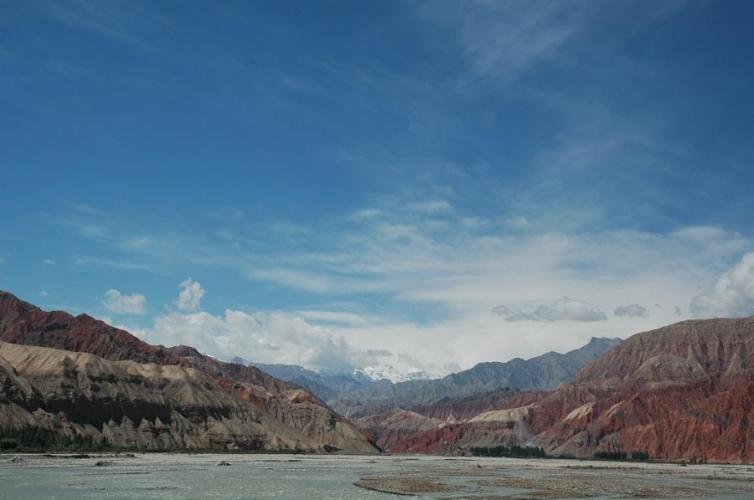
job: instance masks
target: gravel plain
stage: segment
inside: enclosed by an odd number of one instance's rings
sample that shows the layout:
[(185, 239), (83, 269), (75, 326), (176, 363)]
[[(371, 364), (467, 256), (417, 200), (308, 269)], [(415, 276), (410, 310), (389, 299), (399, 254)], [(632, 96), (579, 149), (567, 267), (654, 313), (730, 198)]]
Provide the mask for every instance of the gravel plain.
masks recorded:
[(150, 454), (43, 455), (0, 455), (0, 499), (55, 498), (60, 499), (99, 498), (152, 498), (156, 499), (201, 498), (282, 498), (301, 499), (324, 498), (389, 498), (398, 495), (431, 498), (722, 498), (736, 499), (754, 498), (754, 465), (691, 465), (562, 460), (388, 456), (194, 454)]

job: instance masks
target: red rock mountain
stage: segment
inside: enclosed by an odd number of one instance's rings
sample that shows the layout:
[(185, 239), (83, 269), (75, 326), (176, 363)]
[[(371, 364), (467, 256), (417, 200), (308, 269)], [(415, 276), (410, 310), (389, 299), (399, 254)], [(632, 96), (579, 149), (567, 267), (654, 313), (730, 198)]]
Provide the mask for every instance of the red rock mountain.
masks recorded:
[[(193, 348), (184, 346), (169, 347), (149, 345), (126, 331), (110, 326), (87, 315), (74, 316), (60, 311), (47, 312), (8, 293), (0, 291), (0, 341), (23, 345), (52, 348), (63, 351), (92, 354), (107, 361), (130, 361), (143, 365), (152, 363), (165, 366), (175, 365), (184, 369), (200, 371), (213, 383), (215, 390), (229, 393), (236, 399), (248, 402), (275, 422), (276, 428), (287, 429), (286, 436), (281, 442), (300, 442), (303, 448), (341, 449), (354, 452), (367, 453), (377, 451), (350, 422), (336, 414), (316, 397), (294, 385), (279, 380), (256, 368), (223, 362), (202, 354)], [(57, 359), (58, 354), (20, 353), (13, 351), (13, 357), (20, 365), (9, 364), (17, 372), (29, 371), (23, 364), (23, 360), (43, 356)], [(37, 363), (56, 374), (59, 370)], [(35, 375), (32, 370), (28, 375), (32, 381)], [(107, 365), (107, 370), (121, 370)]]
[(645, 451), (652, 457), (663, 459), (683, 459), (716, 462), (754, 462), (754, 324), (754, 317), (739, 319), (718, 319), (687, 321), (635, 335), (582, 370), (572, 383), (544, 399), (533, 412), (534, 433), (538, 431), (536, 442), (555, 452), (585, 455), (595, 451)]
[[(390, 444), (395, 451), (442, 453), (467, 453), (470, 447), (518, 444), (544, 447), (549, 454), (591, 457), (596, 452), (646, 452), (652, 459), (744, 463), (754, 462), (754, 317), (738, 319), (717, 319), (685, 321), (655, 330), (634, 335), (581, 370), (573, 381), (550, 392), (516, 394), (495, 408), (459, 422), (445, 422), (430, 429), (428, 418), (419, 427), (421, 432), (405, 435)], [(397, 419), (382, 419), (394, 426)], [(390, 436), (396, 436), (396, 429), (390, 429)]]

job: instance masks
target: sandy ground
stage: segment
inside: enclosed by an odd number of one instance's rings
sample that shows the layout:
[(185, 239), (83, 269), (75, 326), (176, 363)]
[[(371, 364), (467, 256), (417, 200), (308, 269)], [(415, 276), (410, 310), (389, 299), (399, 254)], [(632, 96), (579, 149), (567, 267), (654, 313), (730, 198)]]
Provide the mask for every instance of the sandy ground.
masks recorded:
[(158, 498), (163, 499), (186, 498), (388, 498), (398, 495), (439, 498), (754, 498), (754, 466), (647, 464), (592, 461), (385, 456), (378, 457), (291, 455), (142, 454), (108, 455), (110, 454), (84, 456), (46, 455), (0, 455), (0, 498)]

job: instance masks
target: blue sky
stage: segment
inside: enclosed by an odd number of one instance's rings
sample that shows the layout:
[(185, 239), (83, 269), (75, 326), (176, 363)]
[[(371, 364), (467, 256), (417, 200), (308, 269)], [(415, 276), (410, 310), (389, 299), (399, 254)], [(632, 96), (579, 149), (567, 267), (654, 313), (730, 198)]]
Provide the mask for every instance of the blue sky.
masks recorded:
[(193, 344), (213, 355), (334, 368), (385, 364), (439, 373), (478, 362), (573, 348), (593, 335), (625, 335), (683, 318), (754, 314), (753, 172), (754, 5), (750, 2), (663, 1), (585, 2), (174, 2), (7, 2), (0, 6), (0, 162), (4, 215), (0, 224), (0, 287), (44, 307), (88, 313), (129, 329), (152, 342)]

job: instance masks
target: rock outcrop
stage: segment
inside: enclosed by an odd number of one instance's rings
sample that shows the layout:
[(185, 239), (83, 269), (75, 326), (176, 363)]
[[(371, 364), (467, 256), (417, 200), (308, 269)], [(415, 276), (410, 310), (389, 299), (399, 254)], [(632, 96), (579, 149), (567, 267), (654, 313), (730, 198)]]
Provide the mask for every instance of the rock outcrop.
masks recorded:
[[(355, 453), (372, 453), (377, 451), (364, 434), (346, 419), (338, 415), (317, 398), (299, 387), (279, 380), (253, 367), (221, 362), (186, 346), (166, 347), (147, 344), (126, 331), (112, 327), (87, 315), (72, 316), (62, 311), (46, 312), (7, 293), (0, 291), (0, 341), (21, 345), (53, 348), (49, 355), (78, 373), (78, 360), (83, 353), (94, 355), (87, 360), (95, 367), (117, 372), (107, 377), (144, 375), (144, 369), (154, 374), (166, 390), (176, 387), (166, 381), (173, 376), (197, 382), (182, 383), (180, 390), (197, 398), (197, 410), (187, 410), (193, 419), (212, 414), (216, 424), (229, 428), (222, 436), (226, 447), (252, 447), (249, 436), (260, 436), (262, 446), (277, 449), (338, 450)], [(20, 424), (36, 411), (59, 413), (71, 425), (93, 426), (103, 433), (101, 418), (94, 424), (82, 421), (78, 412), (85, 412), (101, 398), (87, 399), (92, 384), (101, 388), (102, 382), (92, 381), (70, 387), (71, 377), (66, 378), (65, 365), (55, 377), (62, 385), (51, 392), (47, 390), (45, 376), (36, 376), (33, 371), (46, 365), (35, 362), (28, 366), (17, 359), (27, 359), (15, 350), (12, 359), (0, 360), (4, 383), (2, 397), (10, 403), (0, 416), (0, 426)], [(130, 384), (110, 386), (119, 405), (106, 404), (112, 411), (111, 417), (123, 417), (126, 426), (153, 425), (154, 419), (145, 418), (153, 411), (179, 425), (167, 438), (153, 440), (150, 446), (165, 448), (178, 447), (199, 448), (217, 444), (211, 437), (196, 437), (185, 422), (183, 413), (174, 414), (170, 408), (187, 406), (169, 394), (161, 394), (165, 401), (160, 402), (158, 394), (135, 394)], [(134, 405), (140, 409), (132, 415), (128, 412)], [(14, 348), (6, 344), (3, 349), (9, 352)], [(125, 361), (133, 362), (123, 366), (116, 363)], [(46, 395), (59, 394), (51, 401)], [(18, 409), (27, 409), (28, 416)], [(181, 438), (181, 430), (188, 433)], [(165, 426), (163, 417), (158, 421)]]

